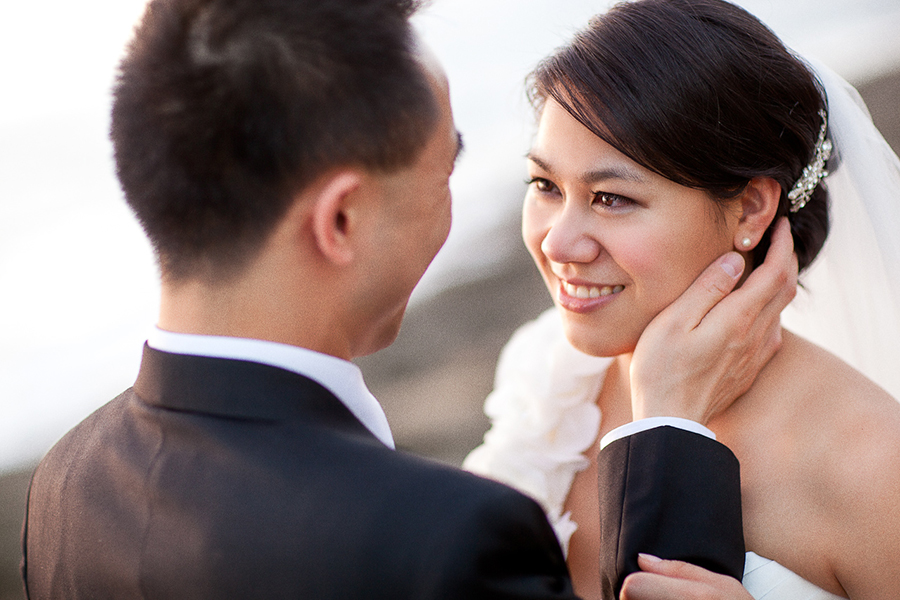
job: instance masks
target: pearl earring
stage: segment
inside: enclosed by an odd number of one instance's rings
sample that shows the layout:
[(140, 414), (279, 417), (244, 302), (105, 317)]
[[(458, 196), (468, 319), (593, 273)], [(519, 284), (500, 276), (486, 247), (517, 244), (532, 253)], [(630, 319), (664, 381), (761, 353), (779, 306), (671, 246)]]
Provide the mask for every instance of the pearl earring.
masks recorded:
[(746, 237), (741, 240), (741, 244), (743, 248), (750, 248), (752, 241), (749, 237)]

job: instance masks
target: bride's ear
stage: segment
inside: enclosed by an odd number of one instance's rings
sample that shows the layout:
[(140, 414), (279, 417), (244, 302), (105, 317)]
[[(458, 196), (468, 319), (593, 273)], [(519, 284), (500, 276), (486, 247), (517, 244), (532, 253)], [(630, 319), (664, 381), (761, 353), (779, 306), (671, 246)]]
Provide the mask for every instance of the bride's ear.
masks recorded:
[(756, 177), (750, 181), (739, 199), (741, 213), (738, 226), (735, 232), (734, 247), (739, 251), (749, 251), (755, 248), (774, 219), (778, 209), (781, 192), (781, 186), (773, 179), (769, 177)]

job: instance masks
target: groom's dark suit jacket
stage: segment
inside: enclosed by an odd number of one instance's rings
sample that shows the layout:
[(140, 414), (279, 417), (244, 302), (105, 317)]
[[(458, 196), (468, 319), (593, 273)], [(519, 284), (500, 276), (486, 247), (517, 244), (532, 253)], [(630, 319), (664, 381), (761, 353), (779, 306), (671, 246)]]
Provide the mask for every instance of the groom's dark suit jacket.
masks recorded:
[(537, 503), (504, 486), (385, 447), (325, 387), (292, 372), (251, 362), (169, 354), (146, 348), (136, 385), (97, 411), (65, 436), (44, 459), (33, 476), (23, 534), (23, 574), (29, 598), (233, 598), (384, 599), (573, 598), (566, 567), (553, 533)]

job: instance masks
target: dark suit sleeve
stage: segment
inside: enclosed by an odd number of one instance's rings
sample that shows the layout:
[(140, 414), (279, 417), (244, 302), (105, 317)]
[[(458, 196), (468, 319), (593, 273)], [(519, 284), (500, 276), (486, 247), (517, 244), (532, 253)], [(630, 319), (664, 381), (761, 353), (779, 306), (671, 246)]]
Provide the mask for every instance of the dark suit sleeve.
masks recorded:
[(598, 462), (602, 541), (600, 561), (600, 571), (604, 600), (616, 599), (625, 576), (637, 570), (638, 552), (653, 554), (661, 558), (682, 560), (740, 579), (743, 573), (745, 551), (742, 525), (739, 462), (727, 447), (707, 437), (672, 427), (659, 427), (614, 441), (599, 453)]

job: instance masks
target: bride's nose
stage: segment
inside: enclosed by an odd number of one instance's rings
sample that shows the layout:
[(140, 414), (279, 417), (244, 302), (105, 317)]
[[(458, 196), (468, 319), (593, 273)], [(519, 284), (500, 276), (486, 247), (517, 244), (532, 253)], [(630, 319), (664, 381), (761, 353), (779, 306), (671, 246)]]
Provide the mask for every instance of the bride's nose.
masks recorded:
[(541, 251), (550, 260), (557, 263), (588, 263), (594, 261), (599, 255), (602, 247), (595, 232), (591, 230), (589, 215), (582, 214), (571, 205), (567, 205), (550, 225), (541, 243)]

